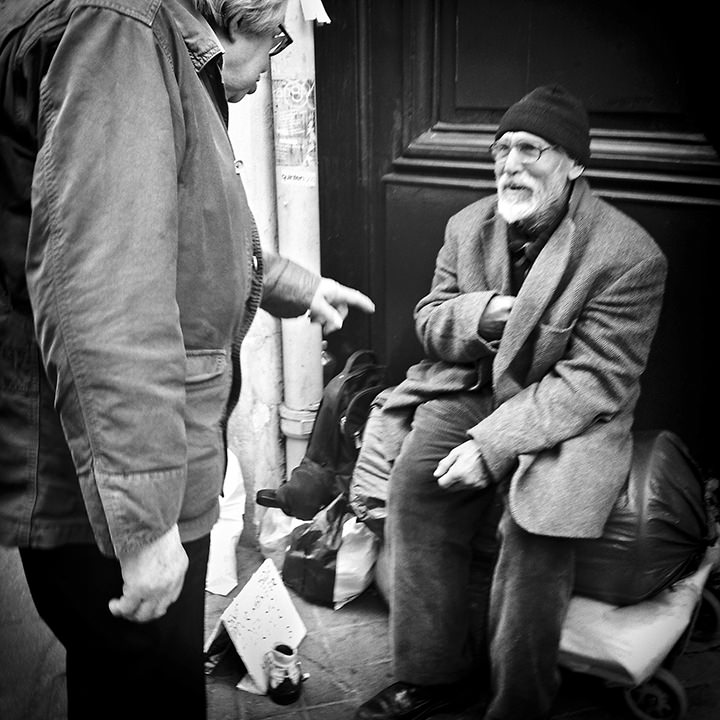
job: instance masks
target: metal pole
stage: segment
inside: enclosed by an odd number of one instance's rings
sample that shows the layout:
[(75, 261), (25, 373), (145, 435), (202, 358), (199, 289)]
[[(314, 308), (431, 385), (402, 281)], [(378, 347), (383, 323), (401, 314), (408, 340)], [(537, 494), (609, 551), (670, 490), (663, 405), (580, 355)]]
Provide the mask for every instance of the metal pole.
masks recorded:
[[(294, 42), (272, 61), (272, 86), (277, 204), (278, 244), (281, 254), (316, 272), (320, 272), (320, 253), (317, 145), (315, 104), (315, 74), (313, 22), (304, 20), (300, 0), (290, 0), (285, 24)], [(286, 437), (286, 469), (288, 476), (302, 459), (322, 394), (321, 331), (305, 317), (282, 321), (281, 328), (283, 355), (284, 400), (280, 408), (281, 428)]]

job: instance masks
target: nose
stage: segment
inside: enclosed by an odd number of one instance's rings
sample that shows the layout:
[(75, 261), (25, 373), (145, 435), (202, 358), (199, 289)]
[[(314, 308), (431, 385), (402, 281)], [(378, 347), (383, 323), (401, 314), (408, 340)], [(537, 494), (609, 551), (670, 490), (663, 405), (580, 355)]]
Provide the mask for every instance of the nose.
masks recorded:
[(516, 146), (511, 146), (509, 153), (504, 161), (504, 171), (509, 172), (518, 172), (524, 168), (524, 165), (521, 159), (521, 154)]

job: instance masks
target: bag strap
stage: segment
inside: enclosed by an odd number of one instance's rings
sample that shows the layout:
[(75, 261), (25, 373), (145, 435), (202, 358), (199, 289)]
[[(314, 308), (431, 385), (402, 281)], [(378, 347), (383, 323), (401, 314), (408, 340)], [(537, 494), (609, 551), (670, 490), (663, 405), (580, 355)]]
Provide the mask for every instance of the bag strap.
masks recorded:
[(344, 373), (348, 373), (360, 366), (372, 364), (377, 364), (377, 357), (374, 351), (366, 349), (362, 349), (354, 352), (348, 357), (343, 370)]

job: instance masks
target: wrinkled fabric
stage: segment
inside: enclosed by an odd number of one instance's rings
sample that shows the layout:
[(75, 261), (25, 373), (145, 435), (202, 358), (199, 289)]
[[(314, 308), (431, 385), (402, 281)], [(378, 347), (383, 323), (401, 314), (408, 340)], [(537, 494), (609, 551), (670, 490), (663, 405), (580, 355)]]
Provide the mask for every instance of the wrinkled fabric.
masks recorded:
[(431, 290), (415, 307), (415, 327), (427, 357), (412, 368), (384, 403), (386, 456), (396, 455), (414, 407), (427, 400), (458, 392), (481, 392), (493, 397), (494, 410), (465, 431), (480, 447), (487, 481), (499, 482), (512, 474), (508, 500), (514, 519), (529, 532), (570, 537), (599, 537), (630, 469), (632, 449), (631, 428), (640, 385), (662, 305), (667, 263), (662, 251), (637, 223), (593, 194), (586, 180), (576, 180), (567, 214), (537, 256), (519, 292), (500, 341), (485, 342), (477, 332), (479, 319), (492, 295), (510, 293), (510, 265), (507, 241), (507, 223), (496, 213), (496, 196), (481, 199), (460, 211), (448, 221), (444, 243), (438, 255)]
[(0, 542), (42, 546), (94, 540), (106, 555), (151, 542), (178, 521), (184, 542), (206, 535), (216, 519), (225, 463), (224, 427), (239, 388), (238, 346), (259, 304), (287, 317), (306, 311), (319, 279), (301, 267), (261, 250), (226, 130), (227, 109), (220, 74), (221, 51), (208, 24), (184, 1), (137, 0), (84, 2), (77, 0), (32, 0), (4, 5), (0, 11), (0, 225), (4, 230), (0, 249)]
[(452, 394), (420, 405), (413, 417), (412, 427), (393, 466), (388, 489), (388, 511), (385, 534), (389, 549), (391, 643), (395, 676), (399, 680), (420, 685), (435, 685), (458, 682), (475, 673), (474, 684), (480, 680), (487, 641), (486, 619), (490, 581), (497, 551), (496, 531), (502, 504), (495, 484), (483, 490), (469, 489), (450, 491), (440, 488), (433, 474), (439, 460), (465, 440), (465, 428), (491, 411), (491, 403), (479, 394)]

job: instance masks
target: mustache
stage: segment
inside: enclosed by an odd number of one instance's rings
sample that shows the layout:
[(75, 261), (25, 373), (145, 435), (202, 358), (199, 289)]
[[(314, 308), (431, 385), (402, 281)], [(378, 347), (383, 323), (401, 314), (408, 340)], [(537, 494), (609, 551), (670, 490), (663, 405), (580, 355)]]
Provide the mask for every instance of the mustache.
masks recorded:
[(509, 178), (505, 179), (501, 179), (498, 185), (498, 190), (503, 191), (509, 189), (521, 189), (534, 191), (535, 187), (532, 183), (522, 181), (515, 178)]

